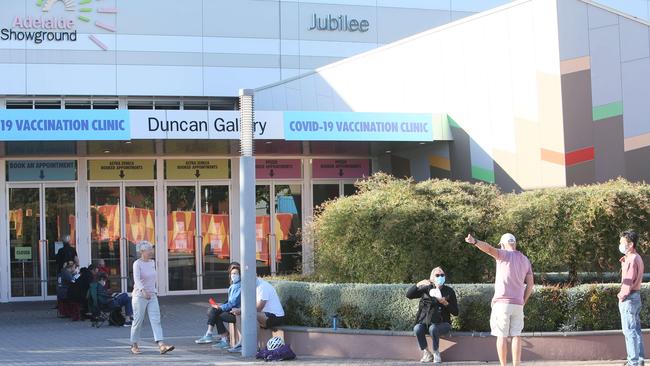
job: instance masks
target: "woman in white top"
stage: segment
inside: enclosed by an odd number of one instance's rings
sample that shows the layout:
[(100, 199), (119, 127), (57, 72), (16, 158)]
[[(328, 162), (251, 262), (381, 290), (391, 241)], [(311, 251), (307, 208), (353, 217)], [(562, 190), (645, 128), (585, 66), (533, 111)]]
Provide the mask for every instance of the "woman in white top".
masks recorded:
[(140, 254), (140, 258), (133, 263), (134, 286), (132, 296), (132, 301), (134, 317), (132, 326), (130, 339), (132, 344), (131, 353), (136, 354), (141, 353), (138, 343), (140, 339), (141, 328), (144, 321), (146, 311), (148, 314), (155, 341), (158, 345), (162, 355), (173, 350), (175, 346), (167, 345), (163, 342), (163, 334), (160, 319), (160, 310), (157, 297), (156, 274), (155, 263), (153, 259), (153, 247), (148, 241), (142, 241), (137, 245), (137, 249)]

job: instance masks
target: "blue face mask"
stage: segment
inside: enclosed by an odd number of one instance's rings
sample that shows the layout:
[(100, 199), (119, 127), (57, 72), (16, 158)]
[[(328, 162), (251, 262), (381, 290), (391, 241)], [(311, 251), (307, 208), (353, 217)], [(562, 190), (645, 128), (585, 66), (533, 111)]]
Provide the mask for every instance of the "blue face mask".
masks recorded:
[(240, 281), (240, 275), (236, 274), (232, 274), (231, 277), (232, 284), (233, 283), (239, 283)]
[(442, 286), (445, 282), (445, 276), (443, 275), (444, 276), (435, 277), (435, 281), (436, 285)]

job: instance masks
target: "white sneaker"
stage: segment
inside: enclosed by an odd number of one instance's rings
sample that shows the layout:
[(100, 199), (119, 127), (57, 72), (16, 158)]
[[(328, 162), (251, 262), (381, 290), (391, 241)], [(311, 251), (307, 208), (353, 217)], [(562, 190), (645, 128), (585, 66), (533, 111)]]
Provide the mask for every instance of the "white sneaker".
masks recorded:
[(422, 353), (423, 355), (420, 361), (421, 363), (425, 363), (432, 362), (433, 360), (433, 356), (430, 351), (427, 350), (429, 349), (426, 349), (422, 351)]
[(433, 362), (436, 363), (442, 363), (441, 355), (439, 351), (434, 351), (433, 354)]

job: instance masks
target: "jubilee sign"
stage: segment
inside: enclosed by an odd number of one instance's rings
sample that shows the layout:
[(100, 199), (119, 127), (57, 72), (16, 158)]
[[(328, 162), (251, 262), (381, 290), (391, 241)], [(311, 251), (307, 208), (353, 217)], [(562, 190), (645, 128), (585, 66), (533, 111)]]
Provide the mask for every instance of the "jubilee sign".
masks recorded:
[[(241, 122), (237, 111), (133, 110), (40, 110), (0, 109), (0, 141), (68, 141), (162, 139), (239, 140)], [(336, 112), (302, 112), (256, 111), (254, 124), (255, 138), (262, 140), (313, 141), (431, 141), (442, 138), (439, 133), (442, 121), (447, 119), (436, 114)]]

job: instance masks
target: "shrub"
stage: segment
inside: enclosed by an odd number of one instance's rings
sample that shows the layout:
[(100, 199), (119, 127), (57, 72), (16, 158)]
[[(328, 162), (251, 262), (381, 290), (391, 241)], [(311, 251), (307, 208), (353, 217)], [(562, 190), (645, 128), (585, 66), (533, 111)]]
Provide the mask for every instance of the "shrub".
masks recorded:
[(429, 277), (430, 269), (441, 264), (450, 277), (459, 282), (473, 282), (489, 278), (493, 264), (490, 259), (464, 243), (464, 236), (471, 230), (481, 237), (487, 236), (494, 225), (496, 202), (499, 193), (495, 186), (456, 182), (444, 180), (415, 183), (410, 180), (401, 180), (383, 174), (379, 174), (359, 184), (359, 194), (325, 203), (315, 221), (316, 261), (317, 274), (328, 281), (377, 283), (384, 282), (410, 282)]
[[(286, 315), (286, 324), (317, 327), (332, 327), (332, 316), (338, 315), (341, 327), (367, 329), (404, 330), (412, 330), (418, 305), (418, 300), (410, 300), (405, 297), (406, 289), (411, 285), (399, 284), (329, 284), (283, 281), (271, 281), (281, 299)], [(617, 300), (618, 285), (582, 285), (574, 287), (546, 286), (537, 286), (525, 309), (525, 331), (533, 332), (550, 331), (574, 331), (620, 329), (620, 319)], [(493, 293), (493, 285), (483, 284), (452, 284), (452, 288), (456, 291), (459, 305), (459, 316), (452, 318), (452, 325), (455, 330), (489, 332), (490, 303)], [(641, 312), (642, 325), (646, 328), (650, 323), (650, 309), (646, 305)], [(650, 285), (643, 285), (641, 293), (643, 302), (650, 301)]]
[[(528, 255), (536, 271), (569, 271), (569, 281), (576, 281), (578, 271), (610, 271), (619, 269), (619, 254), (617, 249), (620, 232), (626, 229), (632, 229), (638, 232), (641, 238), (648, 238), (650, 234), (650, 226), (647, 219), (650, 213), (650, 192), (646, 184), (634, 184), (621, 179), (602, 184), (538, 190), (501, 196), (501, 208), (497, 222), (498, 232), (507, 231), (516, 233), (522, 251)], [(641, 242), (641, 249), (646, 249), (646, 244)]]
[[(621, 179), (596, 185), (535, 190), (516, 194), (501, 194), (494, 185), (438, 180), (430, 180), (416, 183), (411, 180), (397, 179), (384, 174), (378, 174), (358, 184), (359, 194), (325, 202), (314, 220), (313, 233), (315, 240), (315, 279), (328, 282), (405, 283), (427, 278), (432, 267), (440, 265), (454, 282), (485, 282), (493, 279), (494, 264), (492, 259), (463, 242), (468, 231), (495, 245), (503, 232), (512, 232), (518, 239), (518, 248), (529, 257), (536, 272), (568, 271), (568, 282), (577, 283), (579, 272), (602, 272), (617, 271), (620, 254), (617, 249), (619, 233), (626, 229), (636, 230), (642, 238), (650, 238), (650, 189), (647, 185), (630, 183)], [(643, 241), (638, 248), (643, 253), (648, 245)]]

